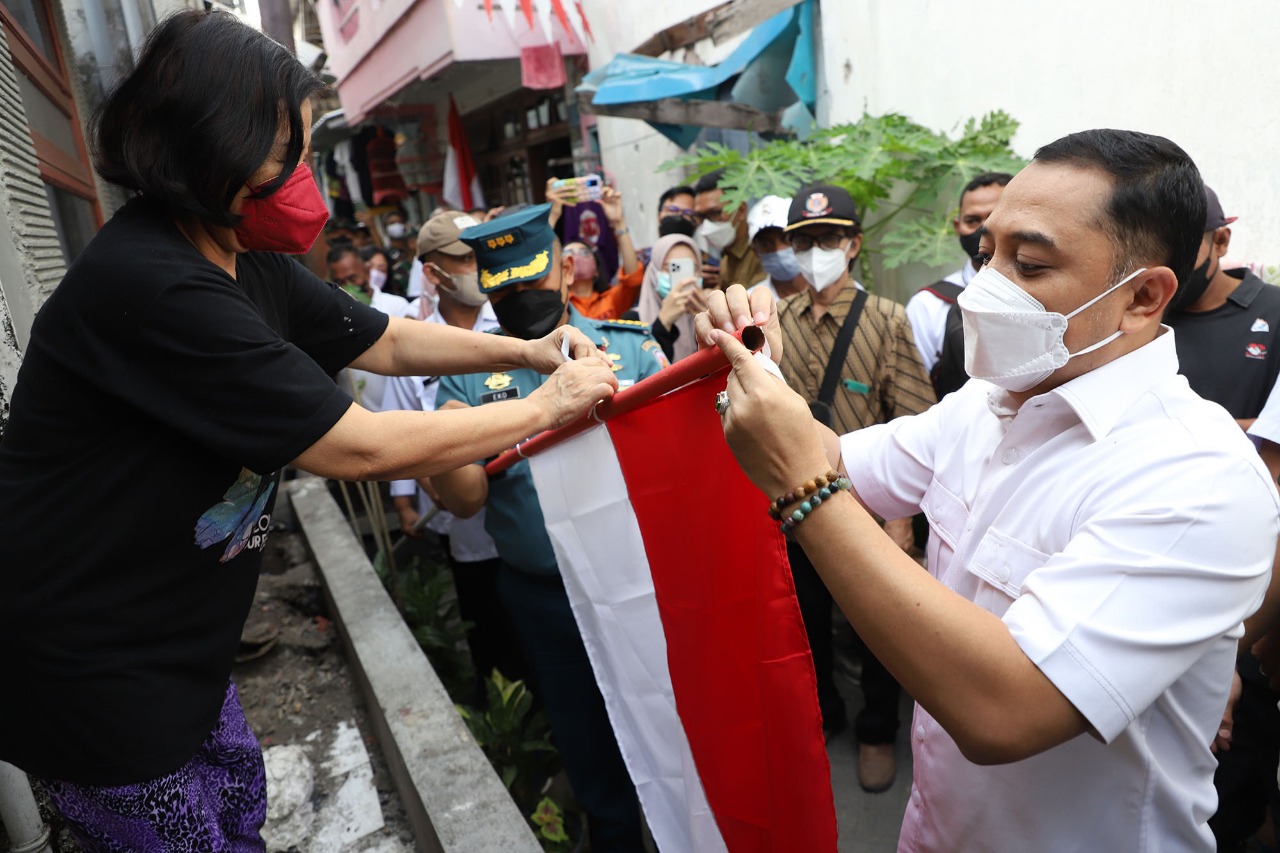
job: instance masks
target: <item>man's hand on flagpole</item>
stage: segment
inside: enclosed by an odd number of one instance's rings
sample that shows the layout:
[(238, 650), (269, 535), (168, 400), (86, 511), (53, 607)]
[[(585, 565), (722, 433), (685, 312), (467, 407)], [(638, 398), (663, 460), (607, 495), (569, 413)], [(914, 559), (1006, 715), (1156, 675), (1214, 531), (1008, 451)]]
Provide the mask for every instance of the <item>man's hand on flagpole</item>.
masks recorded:
[(773, 294), (766, 288), (758, 288), (749, 294), (742, 285), (734, 284), (724, 291), (704, 291), (707, 306), (707, 310), (695, 316), (695, 336), (701, 347), (712, 346), (715, 342), (710, 335), (712, 329), (721, 329), (731, 334), (751, 325), (762, 326), (766, 337), (768, 355), (776, 363), (780, 363), (783, 347), (781, 333)]
[(542, 338), (527, 342), (524, 355), (524, 366), (546, 375), (551, 374), (568, 359), (585, 361), (609, 368), (611, 363), (595, 344), (580, 329), (564, 324)]
[(726, 439), (739, 464), (754, 484), (772, 498), (824, 472), (830, 467), (825, 449), (807, 403), (802, 397), (765, 370), (749, 350), (730, 334), (717, 329), (707, 331), (711, 341), (720, 348), (732, 366), (726, 386), (728, 404), (721, 416)]
[(597, 403), (612, 396), (618, 386), (615, 374), (605, 359), (586, 358), (565, 362), (561, 355), (561, 364), (540, 387), (529, 395), (528, 400), (538, 405), (545, 415), (544, 423), (546, 428), (556, 428), (568, 424), (587, 412)]

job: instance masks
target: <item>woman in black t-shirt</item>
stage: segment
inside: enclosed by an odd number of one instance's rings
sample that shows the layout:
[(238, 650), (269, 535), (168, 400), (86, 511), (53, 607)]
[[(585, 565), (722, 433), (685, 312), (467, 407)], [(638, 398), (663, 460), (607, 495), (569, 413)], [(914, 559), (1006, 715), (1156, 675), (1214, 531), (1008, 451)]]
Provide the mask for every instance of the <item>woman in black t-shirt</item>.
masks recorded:
[[(309, 250), (328, 214), (305, 161), (317, 78), (280, 46), (225, 12), (184, 11), (155, 29), (133, 70), (105, 101), (95, 122), (95, 169), (134, 195), (81, 254), (35, 319), (0, 449), (0, 645), (5, 651), (8, 701), (0, 702), (0, 757), (41, 778), (77, 835), (89, 849), (260, 849), (265, 806), (261, 755), (241, 711), (228, 675), (252, 598), (282, 466), (290, 463), (318, 475), (346, 479), (421, 478), (495, 453), (540, 430), (569, 422), (617, 387), (608, 363), (582, 333), (567, 326), (536, 342), (383, 316), (315, 277), (289, 256)], [(348, 365), (388, 375), (435, 375), (530, 367), (554, 376), (525, 399), (454, 412), (365, 412), (328, 378)]]

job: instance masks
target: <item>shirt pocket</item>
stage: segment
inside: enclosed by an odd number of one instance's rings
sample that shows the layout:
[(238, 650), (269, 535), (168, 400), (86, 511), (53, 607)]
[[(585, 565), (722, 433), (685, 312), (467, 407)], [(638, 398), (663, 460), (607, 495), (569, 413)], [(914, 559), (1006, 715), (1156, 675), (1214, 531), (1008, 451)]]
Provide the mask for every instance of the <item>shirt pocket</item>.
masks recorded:
[(992, 527), (981, 539), (966, 566), (968, 571), (990, 585), (1000, 590), (1013, 599), (1020, 597), (1024, 582), (1029, 575), (1048, 561), (1050, 556)]

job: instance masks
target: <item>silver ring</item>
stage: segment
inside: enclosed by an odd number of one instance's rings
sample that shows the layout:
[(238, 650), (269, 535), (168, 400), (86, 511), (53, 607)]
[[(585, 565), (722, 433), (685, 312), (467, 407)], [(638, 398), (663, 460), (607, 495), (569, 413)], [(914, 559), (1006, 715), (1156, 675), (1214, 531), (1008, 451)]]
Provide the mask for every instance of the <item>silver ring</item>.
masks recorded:
[(729, 396), (727, 390), (722, 390), (717, 394), (715, 402), (715, 407), (717, 414), (721, 416), (725, 415), (729, 407)]

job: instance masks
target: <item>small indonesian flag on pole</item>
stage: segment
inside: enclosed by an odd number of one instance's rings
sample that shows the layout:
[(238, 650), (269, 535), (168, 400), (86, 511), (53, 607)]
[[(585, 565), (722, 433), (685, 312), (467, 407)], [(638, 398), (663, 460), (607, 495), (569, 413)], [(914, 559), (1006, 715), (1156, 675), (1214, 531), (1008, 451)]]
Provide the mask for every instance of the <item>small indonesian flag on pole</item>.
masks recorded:
[(450, 96), (448, 120), (448, 150), (446, 158), (442, 194), (444, 201), (456, 209), (466, 211), (486, 206), (474, 166), (462, 121), (454, 100)]
[[(622, 752), (659, 848), (664, 851), (799, 851), (829, 853), (836, 850), (836, 822), (813, 667), (780, 532), (766, 514), (768, 501), (742, 474), (725, 443), (713, 402), (728, 370), (718, 350), (706, 350), (625, 391), (601, 407), (606, 424), (565, 429), (579, 434), (558, 444), (540, 438), (525, 446), (545, 519), (569, 597)], [(654, 395), (681, 383), (682, 376), (698, 380), (664, 396)], [(710, 369), (690, 370), (696, 358)]]

